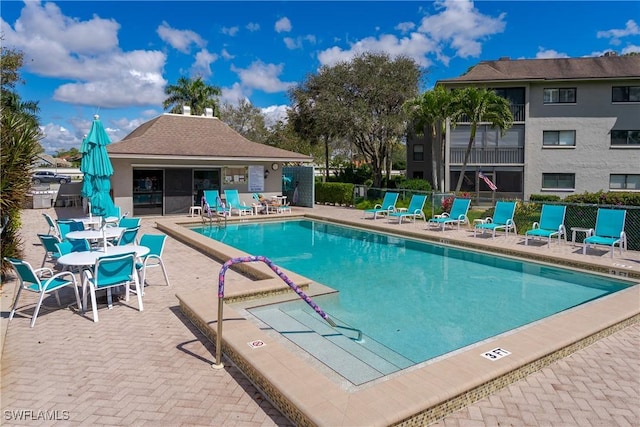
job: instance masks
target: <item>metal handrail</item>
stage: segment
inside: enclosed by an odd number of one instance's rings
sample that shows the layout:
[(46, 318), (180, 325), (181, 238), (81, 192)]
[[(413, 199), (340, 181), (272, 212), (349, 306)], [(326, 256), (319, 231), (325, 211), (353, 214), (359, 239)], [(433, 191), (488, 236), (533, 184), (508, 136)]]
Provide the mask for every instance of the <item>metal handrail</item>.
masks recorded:
[(226, 229), (227, 223), (227, 213), (223, 211), (222, 215), (216, 211), (212, 211), (207, 203), (205, 202), (202, 207), (201, 214), (201, 218), (203, 225), (208, 217), (209, 221), (209, 226), (212, 226), (213, 222), (213, 215), (215, 212), (216, 220), (219, 227), (220, 224), (223, 218), (224, 220), (224, 226)]
[(263, 256), (246, 256), (242, 257), (233, 258), (224, 263), (219, 273), (218, 300), (218, 323), (216, 341), (216, 362), (211, 366), (218, 369), (223, 367), (221, 360), (223, 311), (224, 293), (224, 286), (225, 274), (229, 267), (233, 264), (258, 261), (266, 264), (294, 291), (318, 314), (334, 328), (337, 326), (329, 316), (308, 296), (292, 281), (270, 260)]

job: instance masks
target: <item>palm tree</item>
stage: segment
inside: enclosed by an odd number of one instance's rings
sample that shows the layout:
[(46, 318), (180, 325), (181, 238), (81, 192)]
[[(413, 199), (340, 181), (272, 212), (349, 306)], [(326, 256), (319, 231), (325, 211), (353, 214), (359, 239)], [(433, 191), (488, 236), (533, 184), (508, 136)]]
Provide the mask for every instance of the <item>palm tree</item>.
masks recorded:
[(206, 108), (212, 108), (215, 117), (219, 112), (217, 97), (221, 95), (221, 91), (218, 87), (206, 84), (202, 79), (202, 77), (198, 77), (194, 79), (184, 77), (180, 77), (175, 85), (168, 85), (165, 89), (165, 93), (169, 97), (163, 102), (164, 110), (170, 109), (169, 113), (182, 113), (182, 106), (190, 106), (192, 115), (204, 115)]
[(443, 86), (437, 86), (432, 90), (427, 91), (421, 95), (406, 102), (404, 106), (406, 111), (414, 124), (414, 128), (417, 134), (424, 134), (428, 131), (431, 135), (432, 175), (433, 188), (436, 190), (444, 190), (443, 176), (444, 152), (444, 144), (440, 143), (441, 149), (438, 154), (438, 146), (436, 140), (439, 130), (442, 137), (444, 134), (444, 125), (447, 118), (451, 116), (452, 96)]
[(466, 167), (475, 138), (478, 124), (482, 122), (490, 123), (492, 128), (499, 128), (502, 136), (513, 125), (513, 116), (510, 110), (510, 104), (508, 100), (499, 96), (492, 90), (485, 88), (468, 87), (454, 91), (452, 122), (455, 125), (461, 117), (465, 117), (464, 121), (470, 122), (470, 135), (461, 170), (456, 187), (456, 192), (460, 192), (464, 176)]

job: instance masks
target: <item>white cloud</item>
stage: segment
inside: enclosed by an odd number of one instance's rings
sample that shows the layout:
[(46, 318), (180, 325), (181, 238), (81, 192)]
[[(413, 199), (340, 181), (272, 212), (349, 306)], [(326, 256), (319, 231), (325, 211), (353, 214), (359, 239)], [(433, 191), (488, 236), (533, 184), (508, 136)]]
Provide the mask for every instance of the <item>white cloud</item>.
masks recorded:
[(2, 20), (3, 43), (23, 51), (25, 55), (24, 68), (29, 72), (40, 76), (58, 78), (73, 82), (63, 84), (54, 90), (54, 100), (81, 105), (111, 107), (158, 104), (164, 99), (163, 88), (166, 82), (161, 75), (167, 58), (163, 52), (141, 50), (122, 52), (118, 45), (118, 32), (120, 25), (115, 21), (102, 19), (96, 16), (86, 21), (65, 17), (54, 3), (27, 2), (13, 28)]
[(296, 83), (292, 82), (282, 82), (279, 78), (283, 71), (283, 64), (267, 64), (260, 61), (254, 61), (248, 68), (244, 69), (233, 67), (231, 69), (238, 74), (243, 88), (256, 89), (269, 93), (273, 93), (285, 91), (290, 87)]
[(191, 69), (192, 74), (205, 77), (209, 77), (212, 76), (211, 65), (214, 62), (218, 59), (218, 55), (210, 52), (206, 49), (202, 49), (201, 51), (197, 53), (195, 57), (195, 61)]
[(569, 58), (569, 55), (557, 51), (552, 49), (544, 49), (543, 47), (539, 47), (538, 51), (535, 57), (537, 59), (563, 58)]
[(400, 38), (391, 34), (384, 34), (377, 37), (368, 37), (350, 44), (348, 50), (335, 46), (320, 52), (317, 57), (322, 65), (332, 65), (338, 62), (347, 61), (365, 52), (386, 53), (393, 57), (403, 55), (411, 58), (422, 67), (427, 67), (433, 64), (427, 55), (433, 55), (447, 67), (451, 57), (444, 52), (453, 49), (454, 55), (464, 58), (471, 56), (476, 57), (480, 55), (482, 48), (481, 42), (493, 35), (505, 31), (505, 14), (501, 14), (496, 18), (481, 14), (469, 0), (441, 0), (434, 3), (439, 13), (424, 17), (417, 31), (409, 32), (415, 28), (415, 24), (408, 22), (403, 22), (396, 25), (395, 29), (407, 35)]
[(163, 41), (182, 53), (189, 53), (192, 44), (194, 44), (200, 48), (206, 46), (206, 42), (196, 33), (190, 30), (178, 30), (171, 27), (164, 20), (161, 25), (156, 30), (158, 35)]
[(253, 32), (260, 30), (260, 25), (261, 24), (252, 22), (248, 24), (245, 27), (248, 31)]
[(385, 53), (392, 57), (401, 56), (406, 56), (411, 58), (421, 66), (426, 67), (430, 65), (431, 61), (425, 57), (427, 54), (437, 51), (438, 47), (434, 42), (422, 34), (418, 33), (413, 33), (408, 37), (398, 38), (393, 35), (382, 35), (378, 38), (370, 37), (360, 40), (352, 44), (349, 50), (344, 50), (338, 47), (333, 47), (320, 52), (318, 58), (321, 64), (330, 66), (340, 62), (348, 61), (357, 56), (366, 52), (381, 53)]
[(60, 125), (52, 123), (49, 123), (39, 127), (45, 137), (39, 141), (46, 153), (50, 153), (52, 154), (59, 151), (67, 151), (74, 147), (77, 148), (81, 145), (83, 135), (76, 135), (68, 129)]
[(631, 45), (631, 44), (621, 50), (621, 54), (627, 54), (636, 52), (640, 53), (640, 46), (636, 45)]
[(226, 49), (222, 49), (221, 54), (222, 58), (226, 60), (229, 60), (234, 58), (235, 56), (230, 54)]
[(221, 91), (220, 102), (223, 104), (229, 104), (235, 107), (239, 106), (239, 100), (245, 100), (249, 101), (248, 97), (251, 93), (251, 89), (243, 87), (240, 83), (233, 83), (232, 87), (226, 88), (222, 88)]
[(406, 34), (415, 29), (416, 25), (415, 23), (411, 22), (404, 22), (397, 24), (394, 28), (399, 31), (403, 34)]
[(283, 40), (286, 47), (291, 50), (296, 49), (302, 48), (302, 44), (300, 39), (297, 40), (297, 42), (294, 38), (288, 37), (283, 38)]
[(292, 25), (290, 21), (287, 17), (283, 17), (277, 21), (276, 22), (274, 27), (276, 32), (280, 33), (281, 32), (290, 32), (292, 29)]
[(233, 26), (235, 27), (223, 27), (221, 31), (222, 33), (233, 37), (234, 36), (239, 32), (239, 27), (237, 26)]
[(287, 37), (283, 38), (283, 42), (284, 42), (286, 47), (291, 50), (295, 49), (299, 49), (303, 48), (303, 42), (307, 42), (310, 44), (316, 44), (316, 37), (310, 34), (303, 36), (298, 36), (297, 38)]
[(610, 44), (614, 45), (618, 45), (621, 43), (620, 39), (624, 37), (640, 34), (640, 28), (635, 21), (631, 19), (627, 21), (624, 29), (615, 29), (600, 31), (597, 32), (597, 38), (607, 38), (611, 39)]
[(456, 52), (456, 56), (463, 58), (480, 56), (482, 46), (480, 42), (495, 34), (502, 33), (506, 26), (504, 13), (495, 18), (480, 13), (474, 6), (473, 2), (468, 0), (441, 0), (435, 2), (435, 7), (442, 10), (439, 14), (424, 17), (418, 30), (437, 42), (444, 48), (445, 43)]
[(278, 121), (282, 121), (286, 123), (288, 117), (287, 112), (289, 108), (287, 105), (275, 105), (260, 109), (262, 114), (265, 118), (265, 126), (270, 127), (274, 126)]

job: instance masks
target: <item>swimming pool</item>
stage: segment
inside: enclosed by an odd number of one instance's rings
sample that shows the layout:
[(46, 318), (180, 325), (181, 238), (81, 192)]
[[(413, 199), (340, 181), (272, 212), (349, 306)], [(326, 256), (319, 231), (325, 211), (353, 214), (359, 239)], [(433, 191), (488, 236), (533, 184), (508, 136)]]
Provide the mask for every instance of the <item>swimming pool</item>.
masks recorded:
[[(364, 335), (361, 345), (376, 352), (385, 352), (384, 361), (399, 369), (434, 358), (628, 287), (629, 283), (594, 275), (501, 257), (316, 221), (297, 220), (291, 221), (237, 224), (226, 227), (197, 227), (192, 230), (254, 255), (265, 255), (278, 265), (338, 290), (338, 295), (314, 297), (314, 301), (340, 324), (361, 331)], [(301, 300), (272, 307), (260, 307), (250, 311), (275, 329), (285, 329), (285, 336), (297, 343), (309, 335), (300, 333), (300, 325), (311, 327), (316, 324), (303, 313), (310, 311)], [(274, 315), (274, 310), (292, 316), (287, 322)], [(355, 383), (366, 381), (372, 376), (356, 375)], [(383, 374), (394, 369), (384, 367), (378, 370)], [(330, 336), (329, 330), (319, 335)], [(345, 336), (355, 335), (347, 330)]]

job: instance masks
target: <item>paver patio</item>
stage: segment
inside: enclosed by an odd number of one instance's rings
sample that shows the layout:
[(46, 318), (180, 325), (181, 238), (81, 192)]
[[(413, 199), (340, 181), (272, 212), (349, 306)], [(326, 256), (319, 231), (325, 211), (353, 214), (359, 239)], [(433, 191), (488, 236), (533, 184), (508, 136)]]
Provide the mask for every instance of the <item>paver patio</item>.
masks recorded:
[[(160, 268), (149, 271), (143, 312), (138, 312), (136, 302), (116, 303), (112, 310), (100, 306), (100, 323), (94, 323), (89, 315), (79, 316), (71, 293), (63, 293), (64, 308), (58, 308), (53, 297), (46, 298), (45, 304), (54, 308), (42, 310), (33, 329), (29, 328), (29, 316), (36, 300), (33, 294), (23, 296), (20, 313), (9, 324), (8, 317), (16, 282), (10, 279), (2, 288), (2, 366), (1, 403), (3, 425), (179, 425), (248, 426), (291, 425), (235, 367), (228, 366), (223, 370), (210, 369), (215, 348), (178, 312), (176, 292), (215, 288), (221, 264), (169, 237), (164, 256), (171, 282), (171, 287), (165, 286)], [(561, 360), (438, 422), (439, 426), (525, 425), (530, 426), (640, 425), (640, 324), (636, 323)], [(75, 207), (43, 210), (24, 210), (22, 232), (26, 259), (37, 267), (44, 253), (35, 235), (48, 229), (42, 212), (61, 217), (81, 215)], [(327, 216), (361, 216), (361, 211), (319, 206), (313, 210)], [(141, 233), (157, 233), (154, 218), (143, 218)], [(633, 254), (622, 261), (640, 269), (640, 254)], [(230, 269), (226, 276), (227, 283), (242, 279)], [(603, 262), (611, 262), (606, 255), (587, 255)]]

